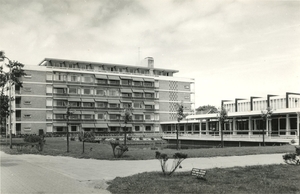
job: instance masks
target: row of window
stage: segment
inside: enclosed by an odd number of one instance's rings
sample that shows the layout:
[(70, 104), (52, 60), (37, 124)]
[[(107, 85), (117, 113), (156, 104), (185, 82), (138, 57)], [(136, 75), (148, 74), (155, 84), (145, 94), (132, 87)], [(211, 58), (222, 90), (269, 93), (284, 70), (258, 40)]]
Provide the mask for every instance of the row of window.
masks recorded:
[[(132, 108), (143, 109), (141, 108), (148, 109), (154, 109), (155, 107), (154, 102), (153, 104), (145, 102), (120, 102), (116, 101), (110, 102), (69, 102), (61, 100), (56, 100), (58, 101), (54, 101), (53, 105), (56, 107), (65, 107), (68, 105), (71, 107), (84, 107), (89, 108), (87, 107), (94, 108)], [(51, 100), (47, 101), (47, 106), (52, 106), (51, 104)]]
[[(62, 132), (66, 131), (66, 129), (68, 128), (64, 127), (57, 126), (56, 128), (55, 126), (56, 132)], [(120, 131), (120, 128), (122, 127), (109, 127), (109, 131), (111, 132), (115, 132)], [(142, 127), (137, 125), (138, 126), (134, 126), (133, 129), (136, 133), (137, 132), (142, 130)], [(144, 130), (147, 131), (152, 131), (152, 129), (153, 127), (149, 125), (145, 125), (147, 126), (144, 126)], [(98, 131), (100, 131), (96, 129), (96, 130), (94, 128), (92, 129), (88, 128), (84, 128), (84, 131)], [(78, 131), (77, 127), (75, 127), (70, 129), (72, 130), (70, 131), (74, 132)], [(31, 130), (31, 128), (27, 128), (27, 130)], [(131, 128), (130, 126), (129, 128)]]
[[(112, 76), (107, 78), (106, 75), (102, 75), (102, 76), (97, 78), (97, 74), (96, 77), (93, 75), (82, 75), (84, 76), (78, 75), (69, 75), (61, 73), (57, 73), (55, 74), (51, 74), (47, 75), (47, 80), (62, 81), (74, 82), (79, 83), (77, 82), (86, 83), (106, 84), (115, 85), (135, 86), (155, 87), (154, 86), (154, 80), (139, 78), (127, 78), (125, 77), (120, 79), (120, 77), (116, 76)], [(155, 83), (158, 84), (158, 82)]]
[[(69, 94), (80, 95), (78, 94), (87, 95), (107, 96), (113, 96), (132, 97), (138, 97), (143, 98), (141, 97), (150, 98), (154, 98), (154, 91), (140, 90), (130, 90), (128, 89), (123, 91), (122, 89), (103, 89), (85, 88), (70, 87), (68, 88), (54, 88), (53, 91), (54, 94)], [(47, 93), (52, 93), (51, 90), (51, 88), (47, 87)]]
[(70, 64), (72, 63), (67, 64), (63, 62), (53, 62), (51, 61), (53, 67), (66, 68), (68, 68), (78, 70), (78, 69), (91, 71), (115, 72), (126, 73), (139, 74), (143, 74), (147, 75), (152, 74), (157, 75), (172, 76), (173, 74), (172, 72), (168, 72), (159, 70), (155, 70), (151, 71), (148, 69), (127, 67), (110, 66), (102, 65), (82, 64), (76, 63)]
[[(115, 113), (116, 114), (112, 113), (107, 114), (105, 113), (99, 113), (95, 114), (84, 114), (80, 115), (78, 114), (74, 114), (70, 115), (70, 119), (73, 120), (79, 119), (88, 120), (114, 120), (119, 121), (124, 120), (124, 117), (122, 115)], [(141, 121), (145, 120), (154, 121), (154, 115), (152, 114), (146, 114), (141, 113), (137, 114), (134, 114), (132, 118), (135, 121)], [(65, 114), (54, 114), (54, 119), (65, 120), (67, 119)]]

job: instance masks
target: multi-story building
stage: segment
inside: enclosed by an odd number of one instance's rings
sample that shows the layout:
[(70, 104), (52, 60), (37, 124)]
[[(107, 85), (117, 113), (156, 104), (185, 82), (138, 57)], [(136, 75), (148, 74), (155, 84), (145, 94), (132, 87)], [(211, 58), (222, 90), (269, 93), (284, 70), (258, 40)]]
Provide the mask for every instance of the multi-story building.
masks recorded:
[[(20, 134), (46, 132), (65, 132), (68, 128), (70, 132), (91, 131), (107, 133), (118, 132), (122, 131), (125, 126), (123, 118), (124, 109), (131, 109), (133, 118), (126, 126), (131, 129), (134, 133), (161, 133), (160, 122), (175, 120), (178, 103), (183, 103), (185, 112), (191, 112), (194, 108), (194, 79), (174, 77), (173, 75), (179, 71), (175, 70), (154, 68), (154, 61), (152, 57), (145, 58), (146, 66), (132, 66), (116, 64), (100, 63), (80, 61), (46, 58), (37, 66), (33, 66), (25, 65), (24, 69), (27, 75), (21, 78), (23, 82), (23, 88), (15, 87), (12, 94), (15, 98), (13, 106), (12, 125), (13, 133)], [(68, 105), (72, 113), (68, 118), (67, 113)]]

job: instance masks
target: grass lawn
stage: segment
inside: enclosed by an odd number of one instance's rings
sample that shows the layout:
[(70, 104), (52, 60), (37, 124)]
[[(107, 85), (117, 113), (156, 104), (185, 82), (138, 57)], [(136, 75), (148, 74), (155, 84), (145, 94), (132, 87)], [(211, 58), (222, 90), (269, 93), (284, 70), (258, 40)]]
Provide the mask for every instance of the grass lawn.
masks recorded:
[(288, 194), (295, 193), (300, 193), (300, 167), (292, 165), (285, 165), (280, 165), (254, 166), (228, 168), (224, 169), (216, 168), (207, 170), (206, 181), (190, 175), (190, 172), (176, 172), (170, 176), (165, 176), (160, 172), (143, 173), (123, 178), (118, 177), (111, 181), (109, 184), (108, 190), (114, 194), (121, 193), (152, 193), (150, 194), (159, 193), (212, 193), (216, 194), (221, 193), (235, 193), (239, 194), (244, 193), (284, 193)]
[[(96, 159), (119, 160), (140, 160), (155, 159), (155, 150), (151, 150), (149, 146), (132, 146), (128, 145), (129, 151), (124, 154), (120, 159), (114, 159), (111, 146), (109, 142), (103, 143), (85, 143), (85, 153), (82, 153), (82, 142), (70, 141), (69, 153), (66, 152), (67, 148), (67, 142), (62, 138), (46, 138), (46, 144), (43, 151), (39, 152), (34, 148), (26, 148), (19, 152), (14, 145), (12, 150), (7, 146), (1, 145), (1, 150), (9, 154), (39, 154), (43, 155), (64, 156), (68, 156), (78, 158), (92, 158)], [(188, 154), (188, 158), (201, 157), (229, 156), (247, 155), (260, 154), (283, 153), (291, 152), (295, 152), (295, 147), (290, 145), (283, 146), (254, 147), (237, 147), (215, 148), (186, 149), (178, 151), (173, 149), (162, 149), (158, 149), (162, 153), (168, 154), (170, 156), (177, 152), (182, 152)], [(13, 144), (19, 142), (24, 140), (22, 139), (18, 139), (13, 139)]]

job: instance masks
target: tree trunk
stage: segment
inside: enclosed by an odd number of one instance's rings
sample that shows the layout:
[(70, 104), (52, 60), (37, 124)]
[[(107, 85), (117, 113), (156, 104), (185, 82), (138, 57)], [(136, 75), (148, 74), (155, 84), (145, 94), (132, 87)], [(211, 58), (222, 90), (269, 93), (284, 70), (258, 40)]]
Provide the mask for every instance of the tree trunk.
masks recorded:
[(222, 120), (221, 125), (221, 147), (224, 148), (224, 144), (223, 135), (224, 126), (224, 122)]

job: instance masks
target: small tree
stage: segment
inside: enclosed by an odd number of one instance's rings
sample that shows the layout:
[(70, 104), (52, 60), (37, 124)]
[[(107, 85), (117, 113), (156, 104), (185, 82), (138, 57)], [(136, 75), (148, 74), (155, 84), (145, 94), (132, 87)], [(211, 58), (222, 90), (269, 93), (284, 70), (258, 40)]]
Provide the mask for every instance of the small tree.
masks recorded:
[[(271, 117), (273, 113), (273, 111), (271, 107), (267, 107), (266, 110), (262, 110), (261, 113), (261, 117), (265, 124), (266, 128), (267, 132), (268, 130), (268, 121)], [(263, 146), (265, 146), (265, 127), (263, 127)]]
[(79, 134), (79, 141), (82, 141), (83, 145), (82, 146), (82, 153), (84, 153), (85, 149), (85, 142), (94, 142), (95, 138), (95, 134), (92, 132), (84, 132), (82, 130)]
[(223, 107), (221, 107), (221, 109), (217, 114), (218, 119), (221, 125), (221, 146), (223, 149), (224, 145), (223, 135), (224, 133), (224, 124), (228, 117), (228, 111)]
[(178, 126), (176, 132), (176, 138), (177, 150), (179, 150), (179, 130), (180, 126), (179, 124), (181, 120), (185, 118), (185, 116), (183, 112), (184, 110), (184, 108), (182, 104), (178, 104), (177, 112), (177, 116)]
[(111, 145), (113, 150), (113, 154), (115, 158), (119, 158), (127, 151), (129, 151), (128, 147), (126, 145), (122, 145), (117, 141), (113, 141), (115, 142), (110, 142)]
[(170, 170), (167, 169), (167, 162), (169, 158), (167, 155), (168, 154), (163, 154), (157, 151), (154, 153), (156, 153), (155, 157), (160, 161), (162, 171), (164, 175), (170, 175), (175, 172), (177, 168), (181, 166), (182, 161), (186, 159), (187, 158), (187, 154), (179, 153), (175, 153), (173, 156), (173, 164)]

